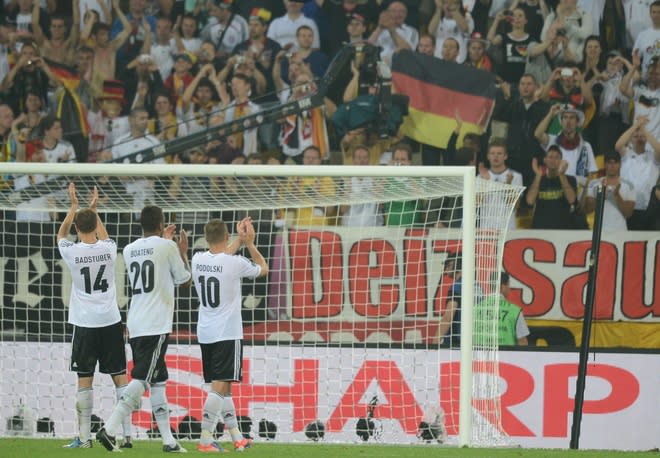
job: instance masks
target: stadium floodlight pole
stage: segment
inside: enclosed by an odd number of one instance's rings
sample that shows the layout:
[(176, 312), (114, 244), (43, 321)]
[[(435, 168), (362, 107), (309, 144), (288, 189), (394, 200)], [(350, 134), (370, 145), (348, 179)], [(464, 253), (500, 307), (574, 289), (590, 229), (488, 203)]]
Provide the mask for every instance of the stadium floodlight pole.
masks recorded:
[(463, 180), (463, 214), (462, 264), (461, 283), (462, 287), (461, 298), (460, 372), (459, 405), (459, 447), (472, 445), (472, 396), (473, 392), (472, 341), (473, 312), (475, 288), (475, 255), (476, 245), (475, 241), (476, 233), (476, 177), (473, 169), (469, 168), (465, 172)]
[(588, 354), (590, 346), (590, 339), (593, 317), (593, 308), (596, 288), (596, 284), (603, 218), (604, 205), (606, 193), (605, 187), (601, 184), (597, 189), (595, 215), (589, 264), (587, 291), (587, 295), (582, 330), (582, 334), (579, 357), (579, 362), (573, 417), (573, 421), (571, 430), (570, 449), (579, 449), (579, 442), (586, 378)]

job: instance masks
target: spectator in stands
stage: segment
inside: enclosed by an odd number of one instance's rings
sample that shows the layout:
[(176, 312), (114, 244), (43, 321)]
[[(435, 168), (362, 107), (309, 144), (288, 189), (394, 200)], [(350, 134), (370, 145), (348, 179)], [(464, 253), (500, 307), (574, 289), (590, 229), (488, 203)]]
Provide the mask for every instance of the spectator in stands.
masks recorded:
[(460, 48), (460, 44), (454, 37), (449, 37), (443, 40), (442, 47), (440, 55), (440, 59), (450, 62), (456, 63), (459, 56)]
[(185, 15), (178, 17), (173, 28), (173, 35), (175, 42), (177, 54), (188, 51), (198, 55), (202, 44), (202, 40), (198, 35), (199, 30), (197, 17), (187, 12)]
[(174, 113), (174, 108), (170, 98), (169, 93), (162, 91), (155, 94), (155, 102), (154, 104), (155, 116), (151, 117), (148, 124), (148, 133), (154, 136), (163, 142), (187, 135), (187, 127), (185, 122), (179, 120)]
[(519, 8), (523, 9), (528, 22), (527, 23), (526, 31), (530, 34), (534, 42), (541, 42), (541, 34), (544, 22), (550, 11), (545, 0), (514, 0), (508, 9), (512, 10)]
[(622, 94), (634, 100), (634, 114), (635, 120), (641, 116), (647, 117), (649, 121), (646, 125), (646, 129), (656, 138), (660, 138), (660, 57), (656, 57), (652, 58), (648, 68), (646, 82), (641, 81), (640, 72), (640, 60), (639, 53), (633, 53), (633, 63), (623, 60), (629, 71), (623, 78), (619, 87)]
[(147, 110), (143, 108), (134, 108), (131, 112), (128, 119), (130, 128), (130, 133), (118, 138), (112, 146), (112, 151), (113, 159), (120, 159), (135, 152), (141, 151), (150, 147), (160, 144), (158, 139), (147, 133), (147, 128), (149, 120), (149, 116)]
[[(552, 106), (548, 113), (538, 125), (534, 133), (535, 137), (546, 150), (550, 145), (555, 144), (559, 146), (562, 152), (562, 158), (569, 164), (565, 174), (576, 177), (577, 182), (581, 185), (585, 185), (590, 174), (598, 171), (591, 145), (583, 139), (577, 128), (584, 122), (584, 114), (572, 105), (557, 104)], [(559, 114), (562, 131), (558, 135), (554, 135), (546, 133), (551, 120)]]
[[(568, 104), (572, 105), (581, 111), (585, 115), (580, 124), (580, 130), (585, 127), (585, 120), (590, 121), (595, 113), (595, 103), (590, 85), (586, 84), (584, 76), (576, 66), (568, 67), (556, 68), (546, 83), (540, 88), (538, 97), (552, 104)], [(549, 128), (549, 132), (554, 133), (559, 132), (560, 128), (559, 122), (555, 120)]]
[[(510, 275), (506, 272), (500, 272), (500, 286), (499, 295), (491, 295), (475, 305), (475, 338), (480, 341), (484, 341), (489, 338), (491, 331), (489, 325), (491, 318), (490, 314), (495, 314), (498, 325), (498, 345), (503, 346), (511, 346), (515, 345), (524, 346), (528, 346), (528, 337), (530, 333), (521, 308), (517, 305), (509, 301), (507, 297), (510, 292)], [(492, 284), (496, 282), (497, 274), (493, 274)]]
[(39, 55), (38, 48), (34, 42), (24, 42), (21, 48), (19, 59), (6, 76), (0, 85), (0, 92), (7, 91), (7, 99), (12, 106), (14, 112), (20, 112), (25, 110), (24, 103), (28, 92), (39, 95), (44, 106), (48, 106), (48, 95), (49, 81), (58, 86), (59, 83), (51, 71), (49, 67)]
[[(593, 20), (592, 15), (577, 7), (577, 0), (560, 0), (556, 7), (546, 18), (541, 35), (543, 41), (550, 32), (551, 27), (555, 27), (555, 34), (564, 35), (569, 39), (566, 45), (570, 50), (570, 52), (576, 59), (581, 59), (583, 46), (587, 37), (593, 33)], [(579, 60), (575, 62), (579, 64)]]
[(126, 67), (129, 61), (125, 57), (120, 62), (117, 58), (119, 51), (122, 47), (129, 39), (132, 33), (132, 26), (128, 19), (120, 9), (118, 0), (113, 0), (113, 7), (118, 17), (118, 21), (122, 28), (117, 28), (117, 33), (112, 36), (110, 27), (106, 24), (102, 22), (93, 22), (94, 18), (93, 15), (89, 15), (83, 31), (81, 35), (81, 41), (86, 42), (89, 35), (93, 38), (94, 59), (92, 65), (92, 86), (96, 89), (100, 89), (104, 81), (116, 78), (116, 68), (122, 69)]
[[(15, 143), (11, 141), (12, 128), (12, 124), (14, 120), (13, 109), (7, 104), (0, 104), (0, 162), (12, 162), (16, 160), (15, 151), (16, 147)], [(9, 188), (9, 183), (0, 175), (0, 190)]]
[[(22, 39), (28, 40), (33, 40), (34, 38), (32, 27), (33, 2), (38, 4), (36, 5), (41, 5), (41, 1), (34, 2), (31, 0), (15, 0), (8, 8), (8, 15), (11, 16), (16, 25), (16, 32), (20, 35)], [(48, 22), (46, 13), (44, 12), (42, 19), (43, 23), (42, 28), (46, 27)]]
[(102, 151), (110, 149), (117, 141), (121, 137), (129, 133), (130, 129), (128, 117), (121, 115), (125, 101), (124, 97), (125, 91), (124, 87), (121, 81), (113, 80), (105, 80), (103, 86), (103, 91), (97, 99), (99, 107), (98, 111), (88, 111), (88, 123), (90, 127), (89, 144), (89, 160), (94, 163), (96, 154)]
[(660, 230), (660, 181), (656, 185), (651, 192), (646, 214), (646, 229), (656, 231)]
[(97, 22), (103, 22), (107, 24), (111, 23), (112, 19), (111, 10), (109, 6), (110, 2), (107, 0), (79, 0), (79, 14), (82, 19), (80, 26), (81, 32), (84, 28), (87, 20), (87, 16), (94, 15)]
[(121, 79), (124, 83), (126, 100), (130, 109), (139, 107), (143, 107), (147, 109), (151, 117), (155, 116), (155, 98), (157, 93), (163, 89), (163, 82), (160, 71), (157, 64), (152, 55), (144, 53), (140, 55), (130, 63), (122, 74)]
[[(347, 25), (347, 30), (348, 40), (344, 43), (357, 43), (362, 42), (366, 39), (365, 35), (368, 29), (367, 30), (368, 25), (364, 16), (360, 14), (355, 13), (351, 14), (351, 15)], [(339, 49), (334, 52), (329, 52), (329, 56), (334, 56)], [(328, 5), (332, 4), (332, 2), (326, 2)], [(336, 42), (336, 40), (331, 40), (331, 42)]]
[[(128, 6), (129, 12), (126, 17), (130, 24), (129, 28), (130, 32), (128, 39), (124, 41), (122, 46), (118, 49), (116, 59), (117, 68), (124, 68), (129, 62), (142, 53), (144, 41), (148, 34), (152, 34), (156, 29), (156, 18), (152, 15), (147, 14), (147, 2), (144, 0), (128, 0)], [(111, 36), (113, 40), (118, 36), (123, 34), (127, 27), (122, 18), (123, 14), (119, 6), (119, 0), (113, 0), (113, 8), (118, 17), (112, 24)]]
[[(518, 186), (523, 186), (522, 174), (508, 167), (507, 162), (508, 157), (506, 143), (503, 139), (494, 138), (490, 142), (487, 155), (489, 166), (487, 169), (482, 163), (479, 167), (479, 178), (486, 180)], [(479, 227), (482, 229), (503, 229), (499, 222), (501, 215), (501, 211), (505, 204), (500, 196), (495, 194), (491, 195), (486, 195), (480, 203), (479, 214)], [(508, 230), (516, 229), (515, 209), (508, 223)], [(519, 204), (519, 200), (516, 206), (516, 211)]]
[[(312, 197), (316, 196), (319, 199), (324, 199), (333, 198), (336, 193), (336, 187), (333, 179), (326, 176), (316, 177), (296, 177), (290, 179), (288, 186), (297, 193)], [(337, 205), (318, 205), (313, 207), (298, 208), (295, 212), (294, 226), (319, 226), (334, 225), (337, 212)], [(303, 155), (302, 166), (311, 165), (318, 166), (322, 164), (322, 157), (321, 152), (318, 147), (313, 145), (307, 147), (302, 154)]]
[(394, 1), (389, 4), (386, 10), (381, 12), (379, 18), (377, 26), (369, 37), (369, 42), (382, 48), (381, 58), (390, 66), (393, 53), (403, 49), (414, 50), (417, 46), (419, 38), (418, 31), (413, 27), (405, 23), (407, 12), (407, 7), (402, 1)]
[(595, 210), (596, 202), (597, 187), (602, 185), (605, 189), (606, 195), (606, 199), (603, 214), (603, 231), (627, 231), (627, 225), (626, 220), (632, 215), (635, 204), (635, 194), (633, 190), (633, 185), (620, 177), (621, 163), (621, 156), (617, 151), (605, 153), (605, 176), (599, 179), (595, 179), (589, 183), (586, 196), (583, 203), (583, 211), (587, 214)]
[[(414, 226), (423, 222), (422, 202), (416, 199), (411, 200), (389, 201), (383, 204), (383, 211), (385, 219), (385, 225), (390, 226)], [(388, 164), (390, 166), (410, 166), (412, 163), (412, 150), (408, 144), (404, 143), (398, 143), (393, 148), (391, 159)], [(418, 185), (408, 177), (400, 177), (392, 180), (389, 184), (391, 188), (384, 190), (389, 193), (393, 192), (399, 194), (403, 193)]]
[(525, 71), (534, 75), (539, 84), (549, 80), (554, 70), (565, 65), (572, 65), (578, 61), (578, 57), (574, 55), (571, 49), (568, 45), (569, 40), (560, 23), (554, 23), (548, 28), (547, 32), (538, 43), (532, 41), (528, 46), (528, 62)]
[(51, 163), (60, 162), (76, 162), (76, 154), (73, 147), (70, 143), (63, 139), (63, 132), (60, 119), (51, 115), (46, 117), (41, 121), (39, 129), (43, 134), (43, 149), (46, 161)]
[(574, 219), (577, 203), (577, 183), (574, 176), (567, 176), (568, 162), (562, 159), (562, 149), (557, 145), (550, 145), (546, 152), (543, 167), (536, 158), (532, 158), (532, 167), (535, 177), (526, 194), (526, 203), (534, 209), (532, 228), (537, 229), (575, 229)]
[(296, 57), (301, 59), (310, 69), (315, 78), (321, 78), (325, 73), (329, 64), (328, 57), (322, 52), (312, 48), (313, 36), (314, 31), (308, 26), (303, 25), (299, 27), (296, 33), (296, 44), (294, 47)]
[(52, 16), (50, 19), (50, 39), (46, 37), (40, 25), (40, 14), (41, 16), (40, 2), (34, 2), (32, 17), (32, 28), (35, 41), (41, 48), (44, 55), (48, 57), (52, 61), (68, 65), (72, 65), (75, 60), (75, 51), (78, 46), (80, 35), (80, 27), (79, 0), (73, 0), (73, 18), (68, 38), (66, 34), (67, 25), (64, 16)]
[(212, 41), (208, 40), (204, 40), (201, 45), (199, 51), (196, 55), (198, 58), (197, 63), (197, 67), (200, 68), (209, 63), (213, 64), (216, 72), (221, 70), (226, 64), (227, 59), (221, 58), (216, 57), (216, 50), (215, 46)]
[[(231, 83), (231, 92), (235, 100), (230, 104), (225, 113), (225, 120), (227, 122), (257, 113), (260, 109), (259, 105), (253, 103), (250, 99), (250, 80), (244, 75), (240, 73), (236, 73), (232, 78)], [(237, 146), (243, 153), (245, 157), (254, 152), (258, 151), (257, 132), (256, 126), (244, 131), (233, 134), (235, 138)]]
[[(291, 159), (298, 164), (302, 163), (303, 157), (302, 152), (309, 146), (316, 146), (322, 154), (322, 160), (328, 160), (330, 152), (326, 118), (332, 117), (336, 108), (329, 99), (325, 97), (325, 104), (320, 107), (315, 107), (297, 114), (286, 115), (281, 124), (280, 143), (282, 150), (281, 162)], [(298, 74), (293, 86), (290, 97), (282, 102), (286, 102), (301, 99), (315, 93), (317, 89), (311, 73), (305, 71)]]
[(379, 10), (379, 2), (375, 0), (362, 1), (352, 0), (333, 1), (331, 0), (315, 0), (321, 9), (321, 17), (327, 21), (327, 37), (321, 37), (321, 50), (329, 56), (333, 56), (340, 50), (344, 43), (349, 43), (364, 40), (364, 35), (369, 27), (375, 24), (378, 18), (377, 14)]
[(218, 79), (212, 64), (206, 64), (198, 73), (191, 83), (186, 89), (182, 97), (181, 110), (177, 110), (180, 118), (186, 122), (186, 129), (187, 133), (194, 133), (205, 129), (213, 125), (221, 124), (225, 120), (224, 108), (228, 105), (230, 101), (225, 84)]
[(10, 60), (14, 60), (15, 43), (16, 37), (15, 26), (15, 22), (13, 22), (7, 17), (0, 16), (0, 83), (4, 80), (10, 69)]
[(503, 98), (494, 114), (494, 119), (509, 123), (507, 140), (508, 164), (515, 170), (519, 170), (523, 177), (523, 182), (527, 187), (535, 177), (530, 164), (533, 157), (542, 159), (545, 154), (534, 135), (536, 127), (548, 112), (549, 107), (547, 103), (534, 97), (537, 89), (537, 82), (532, 74), (524, 74), (520, 79), (516, 98), (512, 93), (510, 85), (505, 82), (501, 83)]
[(47, 112), (43, 108), (43, 101), (38, 93), (27, 92), (25, 100), (22, 105), (26, 108), (19, 116), (23, 125), (23, 127), (27, 129), (27, 139), (37, 138), (41, 133), (38, 128), (40, 125), (42, 119), (46, 116)]
[(317, 27), (315, 23), (312, 19), (303, 16), (302, 11), (304, 0), (290, 0), (285, 2), (286, 14), (276, 18), (272, 21), (268, 29), (267, 36), (277, 42), (283, 48), (290, 49), (296, 42), (296, 35), (299, 27), (305, 25), (311, 28), (313, 32), (313, 37), (312, 48), (316, 49), (320, 49), (320, 35)]
[(466, 12), (460, 0), (435, 0), (435, 11), (429, 23), (428, 28), (429, 32), (435, 36), (436, 40), (436, 54), (439, 58), (442, 52), (444, 39), (452, 38), (456, 41), (459, 51), (457, 62), (461, 63), (465, 61), (467, 54), (467, 41), (474, 29), (474, 22), (470, 14)]
[[(378, 203), (367, 203), (348, 205), (341, 205), (339, 209), (342, 226), (383, 226), (383, 216)], [(373, 177), (355, 177), (344, 178), (344, 192), (348, 195), (356, 197), (377, 192), (375, 188), (375, 181)], [(352, 165), (369, 165), (370, 151), (365, 145), (357, 145), (352, 152)]]
[(643, 75), (647, 73), (653, 57), (660, 57), (660, 48), (657, 47), (660, 40), (660, 0), (655, 0), (649, 7), (650, 15), (652, 26), (641, 31), (635, 40), (633, 47), (633, 52), (637, 51), (641, 57), (642, 65), (641, 73)]
[[(54, 211), (35, 211), (34, 208), (49, 208), (54, 209), (56, 205), (56, 197), (52, 194), (47, 194), (32, 198), (27, 201), (17, 204), (16, 209), (16, 221), (37, 222), (47, 222), (56, 220), (58, 214)], [(14, 190), (19, 191), (44, 182), (48, 179), (47, 175), (39, 174), (17, 176), (14, 180)], [(33, 140), (32, 143), (34, 150), (27, 162), (40, 163), (48, 162), (43, 149), (43, 145), (40, 140)]]
[(430, 56), (435, 56), (435, 38), (431, 35), (424, 33), (420, 34), (419, 42), (417, 48), (417, 52)]
[(156, 22), (155, 39), (155, 44), (152, 39), (152, 34), (147, 34), (145, 38), (141, 56), (149, 55), (158, 68), (163, 82), (171, 74), (174, 63), (174, 58), (178, 53), (175, 40), (172, 31), (172, 21), (167, 17), (159, 17)]
[(633, 213), (627, 220), (628, 230), (646, 230), (646, 211), (649, 204), (649, 197), (660, 176), (660, 140), (649, 133), (645, 126), (648, 122), (648, 118), (641, 116), (636, 121), (616, 142), (615, 148), (622, 158), (620, 175), (623, 180), (633, 184), (635, 195), (635, 205)]
[[(527, 59), (528, 48), (532, 40), (531, 34), (527, 33), (526, 27), (528, 22), (525, 14), (525, 10), (521, 8), (517, 8), (511, 11), (506, 10), (498, 12), (487, 36), (488, 40), (495, 46), (502, 46), (504, 52), (503, 61), (497, 72), (500, 77), (505, 81), (511, 84), (516, 84), (524, 73)], [(512, 27), (510, 32), (502, 35), (497, 33), (497, 29), (502, 21), (506, 21), (510, 23)]]
[(174, 66), (174, 70), (170, 76), (164, 81), (164, 87), (170, 92), (170, 96), (176, 109), (182, 109), (183, 102), (181, 99), (186, 90), (192, 82), (194, 78), (191, 72), (196, 59), (194, 55), (189, 52), (185, 52), (176, 56)]
[(488, 40), (484, 39), (482, 34), (479, 32), (473, 32), (471, 35), (467, 45), (468, 49), (467, 57), (464, 63), (473, 67), (487, 71), (492, 72), (494, 68), (492, 60), (486, 51), (489, 45)]
[(243, 17), (232, 12), (232, 6), (233, 0), (213, 0), (209, 5), (209, 13), (211, 17), (208, 23), (202, 30), (200, 35), (203, 40), (208, 40), (212, 41), (216, 49), (216, 57), (223, 59), (228, 58), (236, 46), (247, 39), (249, 35), (247, 22)]

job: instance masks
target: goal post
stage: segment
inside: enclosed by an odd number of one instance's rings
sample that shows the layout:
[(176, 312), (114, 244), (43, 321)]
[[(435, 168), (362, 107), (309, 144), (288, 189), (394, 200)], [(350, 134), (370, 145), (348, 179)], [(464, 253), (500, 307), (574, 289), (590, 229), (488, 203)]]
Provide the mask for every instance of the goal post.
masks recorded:
[[(498, 292), (506, 229), (522, 189), (476, 178), (474, 167), (97, 164), (0, 163), (0, 175), (13, 180), (14, 187), (0, 192), (3, 247), (0, 270), (4, 290), (0, 319), (0, 370), (7, 375), (0, 384), (0, 434), (13, 434), (5, 423), (21, 404), (30, 407), (36, 416), (53, 418), (56, 436), (76, 435), (75, 408), (70, 400), (75, 389), (75, 377), (68, 369), (70, 327), (65, 323), (70, 280), (54, 246), (57, 228), (69, 206), (66, 185), (76, 181), (81, 209), (94, 185), (101, 193), (99, 211), (119, 249), (142, 234), (137, 215), (145, 203), (162, 207), (168, 219), (190, 232), (192, 252), (205, 249), (202, 226), (211, 217), (222, 217), (233, 232), (237, 218), (251, 215), (259, 234), (257, 245), (265, 254), (271, 270), (265, 280), (243, 281), (243, 311), (245, 334), (244, 380), (233, 391), (238, 413), (256, 440), (268, 440), (258, 432), (262, 419), (277, 426), (276, 441), (319, 440), (318, 425), (323, 425), (322, 440), (335, 442), (378, 441), (388, 443), (440, 442), (463, 446), (488, 446), (508, 443), (501, 423), (496, 312), (472, 309), (494, 303), (481, 299)], [(199, 421), (204, 397), (199, 348), (195, 341), (197, 299), (193, 291), (179, 292), (168, 362), (171, 372), (168, 390), (174, 430), (185, 435), (185, 420)], [(105, 419), (115, 400), (107, 377), (96, 375), (94, 413)], [(128, 278), (118, 257), (116, 271), (119, 306), (124, 313), (129, 305)], [(145, 437), (151, 422), (148, 402), (132, 416), (139, 437)], [(459, 304), (441, 337), (450, 298)], [(369, 217), (376, 223), (345, 225)]]

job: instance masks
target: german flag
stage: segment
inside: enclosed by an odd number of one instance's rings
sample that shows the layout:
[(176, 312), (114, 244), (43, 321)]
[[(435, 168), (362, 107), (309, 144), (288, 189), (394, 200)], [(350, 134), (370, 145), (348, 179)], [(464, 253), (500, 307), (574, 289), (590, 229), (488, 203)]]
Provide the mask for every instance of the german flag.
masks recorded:
[(392, 68), (392, 79), (396, 92), (408, 95), (410, 99), (409, 112), (402, 125), (402, 133), (418, 142), (442, 148), (446, 147), (449, 138), (456, 125), (455, 118), (457, 113), (463, 121), (461, 136), (468, 132), (482, 133), (490, 118), (496, 100), (495, 74), (465, 65), (454, 63), (411, 51), (403, 50), (393, 55)]

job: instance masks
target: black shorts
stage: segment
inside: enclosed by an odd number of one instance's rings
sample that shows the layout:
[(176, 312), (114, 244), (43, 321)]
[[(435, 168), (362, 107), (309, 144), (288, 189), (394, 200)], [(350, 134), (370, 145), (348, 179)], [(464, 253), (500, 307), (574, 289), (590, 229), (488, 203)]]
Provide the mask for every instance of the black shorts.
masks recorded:
[(71, 357), (70, 370), (76, 372), (82, 376), (93, 376), (98, 361), (100, 373), (115, 375), (126, 373), (126, 358), (124, 334), (124, 327), (120, 321), (112, 325), (96, 328), (74, 326)]
[(213, 381), (229, 381), (238, 382), (242, 380), (242, 372), (243, 350), (242, 340), (235, 340), (221, 341), (208, 344), (200, 344), (203, 364), (203, 372), (205, 383), (210, 383)]
[(163, 335), (143, 336), (129, 339), (133, 358), (133, 367), (131, 371), (131, 378), (152, 383), (165, 382), (168, 378), (168, 373), (165, 361), (165, 357), (169, 338), (169, 334), (161, 334)]

